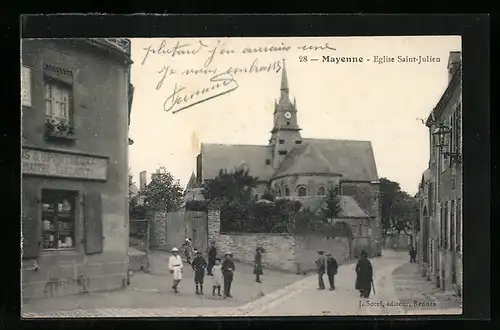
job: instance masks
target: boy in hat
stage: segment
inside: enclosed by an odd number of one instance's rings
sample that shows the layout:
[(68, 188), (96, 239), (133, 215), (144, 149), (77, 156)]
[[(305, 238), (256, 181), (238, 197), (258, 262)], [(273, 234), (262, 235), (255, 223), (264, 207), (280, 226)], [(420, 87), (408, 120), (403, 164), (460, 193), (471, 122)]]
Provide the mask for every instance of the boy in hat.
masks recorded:
[(324, 290), (325, 288), (324, 282), (323, 280), (323, 276), (325, 273), (326, 261), (324, 255), (324, 251), (320, 250), (319, 252), (318, 250), (318, 258), (316, 261), (317, 270), (318, 276), (318, 282), (319, 286), (318, 289), (320, 290)]
[(169, 258), (168, 266), (171, 274), (173, 274), (173, 284), (172, 288), (177, 294), (178, 292), (178, 285), (182, 279), (182, 274), (183, 264), (182, 259), (177, 248), (174, 247), (172, 250), (172, 254)]
[(192, 263), (192, 267), (195, 274), (194, 279), (196, 287), (196, 294), (203, 294), (203, 293), (204, 272), (207, 265), (206, 261), (202, 255), (201, 251), (196, 251), (196, 255)]
[(221, 266), (224, 280), (224, 297), (227, 298), (231, 298), (232, 297), (230, 293), (235, 267), (234, 263), (232, 259), (232, 254), (229, 252), (225, 254), (225, 258)]
[(215, 296), (215, 291), (217, 290), (219, 298), (221, 295), (221, 287), (224, 280), (223, 276), (222, 269), (220, 262), (220, 258), (216, 258), (214, 262), (216, 262), (215, 263), (212, 269), (213, 283), (213, 288), (212, 295)]
[(327, 255), (327, 274), (330, 286), (330, 290), (335, 290), (335, 283), (334, 278), (337, 273), (338, 268), (338, 264), (336, 260), (332, 255), (333, 254), (329, 253)]

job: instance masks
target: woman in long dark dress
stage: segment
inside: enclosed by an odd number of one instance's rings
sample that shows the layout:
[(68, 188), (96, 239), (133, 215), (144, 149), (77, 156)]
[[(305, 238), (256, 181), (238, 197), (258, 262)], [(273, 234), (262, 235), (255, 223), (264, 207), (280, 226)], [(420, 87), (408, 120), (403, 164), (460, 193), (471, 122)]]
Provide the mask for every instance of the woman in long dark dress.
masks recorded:
[(355, 288), (360, 292), (360, 296), (364, 298), (368, 298), (370, 296), (373, 278), (373, 269), (371, 263), (368, 259), (368, 255), (365, 251), (361, 251), (361, 258), (358, 262), (355, 269), (357, 274)]
[(256, 275), (256, 282), (261, 282), (260, 277), (262, 274), (263, 276), (262, 257), (262, 250), (261, 248), (257, 248), (256, 250), (254, 270), (254, 274)]

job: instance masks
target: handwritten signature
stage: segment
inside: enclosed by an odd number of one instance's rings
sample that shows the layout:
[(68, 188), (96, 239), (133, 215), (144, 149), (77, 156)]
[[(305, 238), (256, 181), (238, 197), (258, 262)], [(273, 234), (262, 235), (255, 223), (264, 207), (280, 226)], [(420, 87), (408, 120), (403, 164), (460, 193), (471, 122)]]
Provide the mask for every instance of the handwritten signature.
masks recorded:
[(178, 112), (209, 100), (218, 97), (236, 90), (239, 86), (235, 79), (230, 73), (224, 72), (210, 78), (211, 86), (199, 89), (192, 93), (180, 93), (187, 88), (184, 86), (180, 86), (176, 83), (173, 91), (167, 98), (164, 103), (164, 110), (168, 112), (171, 111), (173, 115)]

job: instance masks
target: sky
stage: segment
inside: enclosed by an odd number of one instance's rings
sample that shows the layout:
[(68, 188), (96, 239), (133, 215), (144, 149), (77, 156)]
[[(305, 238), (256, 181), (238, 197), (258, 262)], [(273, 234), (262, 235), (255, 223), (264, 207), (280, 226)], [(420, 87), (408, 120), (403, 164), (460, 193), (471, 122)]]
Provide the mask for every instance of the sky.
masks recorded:
[[(448, 83), (447, 67), (449, 51), (461, 51), (461, 40), (459, 36), (398, 37), (266, 38), (178, 38), (132, 39), (132, 64), (131, 81), (135, 88), (129, 134), (134, 141), (129, 150), (129, 164), (136, 183), (139, 184), (139, 173), (146, 170), (148, 178), (161, 165), (185, 186), (195, 169), (200, 143), (247, 144), (268, 144), (273, 121), (274, 102), (280, 95), (281, 69), (285, 62), (291, 98), (296, 100), (298, 121), (303, 138), (319, 138), (367, 140), (372, 142), (379, 177), (384, 177), (400, 183), (402, 189), (413, 195), (417, 192), (422, 173), (428, 167), (429, 151), (429, 131), (423, 123), (439, 100)], [(403, 61), (407, 58), (417, 57), (416, 62)], [(326, 55), (329, 61), (322, 61)]]

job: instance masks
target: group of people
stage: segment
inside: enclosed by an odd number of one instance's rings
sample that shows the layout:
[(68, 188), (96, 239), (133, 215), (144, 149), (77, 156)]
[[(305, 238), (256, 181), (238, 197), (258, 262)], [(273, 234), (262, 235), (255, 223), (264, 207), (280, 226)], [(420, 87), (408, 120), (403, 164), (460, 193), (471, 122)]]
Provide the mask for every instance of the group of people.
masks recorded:
[[(373, 284), (373, 269), (371, 263), (368, 259), (368, 255), (366, 251), (362, 251), (360, 261), (359, 259), (355, 267), (356, 275), (355, 289), (359, 291), (362, 298), (369, 298)], [(335, 276), (338, 271), (338, 264), (335, 258), (329, 252), (325, 258), (324, 251), (318, 251), (319, 256), (316, 262), (318, 277), (318, 283), (319, 285), (318, 290), (325, 290), (325, 286), (323, 277), (326, 272), (330, 286), (330, 290), (335, 290)]]
[[(192, 243), (190, 239), (186, 239), (182, 247), (184, 251), (186, 261), (192, 268), (194, 272), (195, 292), (198, 295), (203, 295), (203, 287), (206, 269), (208, 276), (212, 276), (212, 295), (221, 297), (221, 287), (223, 291), (224, 298), (231, 298), (231, 287), (234, 277), (235, 267), (232, 252), (226, 252), (221, 263), (221, 258), (217, 257), (217, 250), (214, 242), (211, 243), (208, 253), (208, 262), (204, 259), (202, 251), (197, 251), (192, 248)], [(172, 288), (177, 294), (179, 291), (178, 287), (182, 278), (182, 274), (184, 265), (178, 249), (174, 247), (172, 250), (172, 255), (169, 259), (169, 269), (171, 274), (173, 274), (173, 283)], [(263, 273), (262, 264), (262, 248), (257, 248), (256, 251), (254, 272), (257, 282), (261, 282), (260, 277)]]

